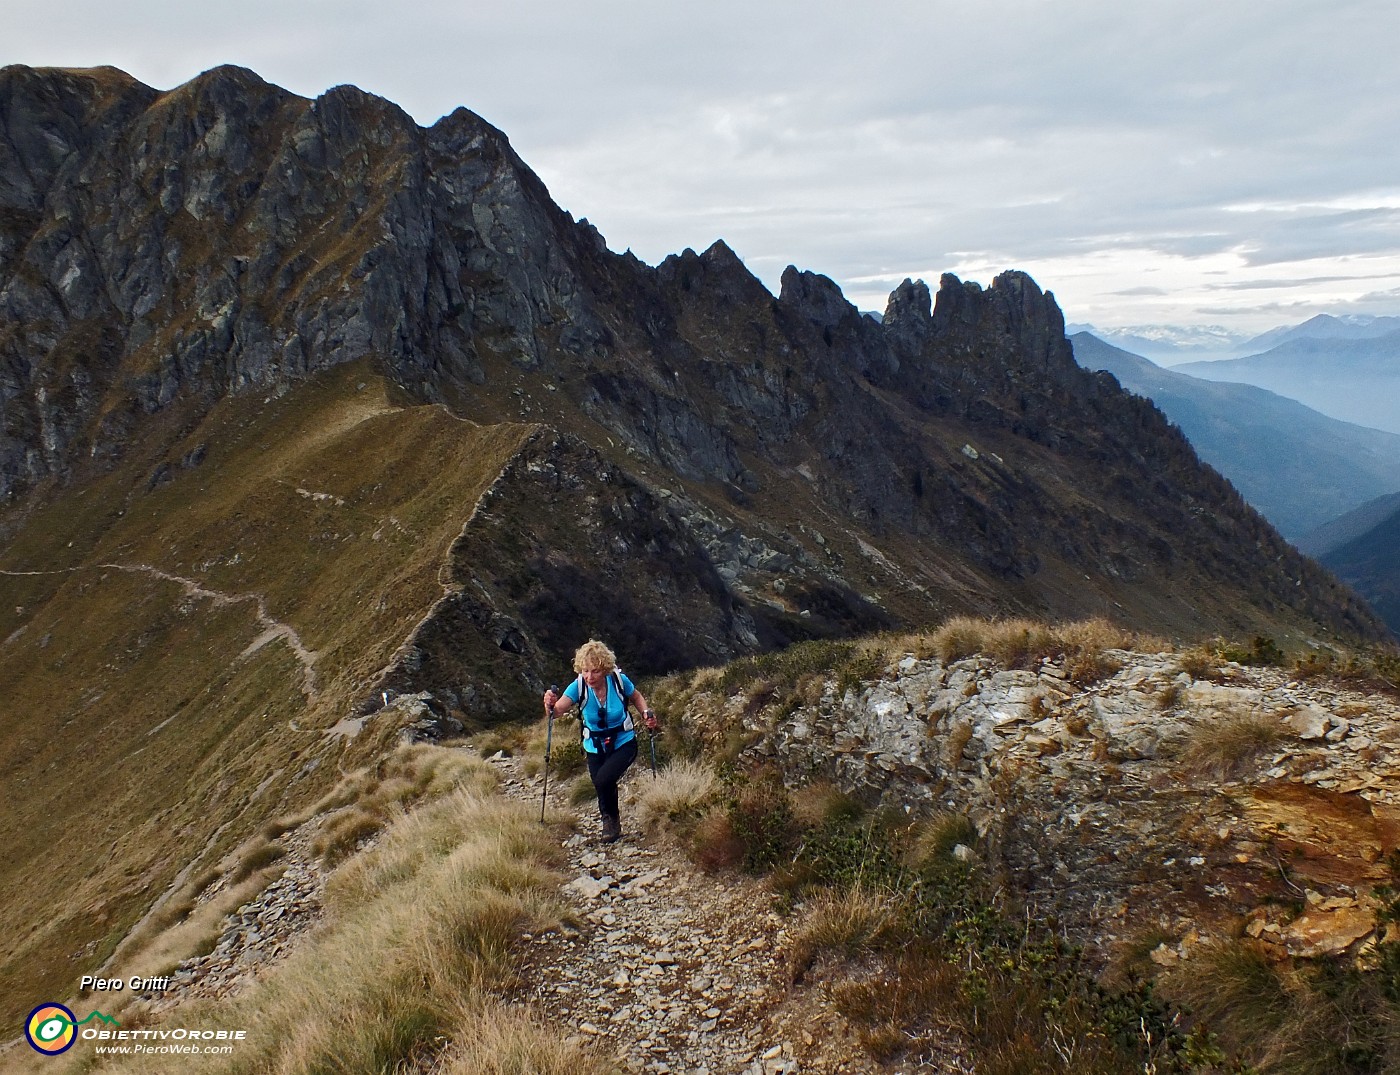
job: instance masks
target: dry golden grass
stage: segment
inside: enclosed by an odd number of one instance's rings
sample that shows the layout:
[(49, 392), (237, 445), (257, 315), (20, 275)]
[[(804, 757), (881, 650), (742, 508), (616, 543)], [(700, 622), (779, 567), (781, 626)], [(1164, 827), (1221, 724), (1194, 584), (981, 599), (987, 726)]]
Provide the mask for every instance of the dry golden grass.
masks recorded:
[(695, 669), (689, 676), (688, 689), (695, 691), (702, 691), (716, 688), (724, 675), (724, 669), (720, 667), (704, 667)]
[(692, 824), (698, 819), (704, 808), (713, 798), (718, 786), (718, 780), (713, 769), (699, 761), (679, 760), (659, 771), (656, 778), (638, 782), (636, 793), (636, 810), (639, 823), (647, 831), (655, 831), (664, 827)]
[[(504, 1013), (490, 995), (511, 977), (512, 951), (522, 931), (555, 928), (565, 916), (553, 867), (559, 851), (553, 833), (539, 825), (530, 808), (465, 788), (417, 808), (391, 824), (374, 848), (349, 858), (333, 875), (326, 891), (326, 922), (306, 943), (233, 1001), (189, 1005), (152, 1019), (152, 1025), (191, 1025), (201, 1019), (259, 1030), (229, 1058), (149, 1058), (133, 1065), (97, 1066), (97, 1070), (157, 1072), (189, 1071), (310, 1073), (328, 1071), (394, 1071), (424, 1061), (449, 1042), (458, 1042), (450, 1070), (566, 1070), (529, 1064), (567, 1064), (567, 1070), (597, 1071), (530, 1020)], [(493, 1042), (510, 1045), (499, 1068), (471, 1068), (473, 1048)], [(482, 1022), (497, 1024), (488, 1035)]]
[(1197, 726), (1192, 738), (1182, 751), (1181, 762), (1191, 770), (1212, 775), (1219, 779), (1228, 779), (1239, 775), (1258, 756), (1272, 749), (1287, 738), (1287, 733), (1276, 716), (1256, 713), (1237, 713), (1216, 721), (1208, 721)]
[(973, 738), (974, 730), (970, 721), (960, 720), (950, 728), (944, 744), (943, 755), (944, 764), (950, 769), (956, 769), (961, 761), (963, 751)]
[(918, 636), (918, 645), (934, 653), (945, 663), (982, 654), (1009, 668), (1033, 669), (1044, 659), (1064, 660), (1069, 677), (1077, 683), (1093, 682), (1119, 670), (1120, 665), (1105, 653), (1113, 649), (1140, 649), (1158, 651), (1167, 647), (1161, 640), (1124, 630), (1102, 619), (1052, 625), (1026, 619), (989, 620), (963, 616), (951, 618), (931, 634)]
[(540, 1018), (516, 1008), (492, 1003), (484, 1003), (455, 1022), (453, 1042), (435, 1070), (441, 1075), (613, 1075), (621, 1070), (604, 1057), (564, 1043)]
[[(155, 916), (140, 930), (135, 931), (114, 962), (124, 976), (159, 976), (171, 973), (182, 960), (212, 951), (219, 938), (225, 917), (258, 895), (282, 874), (281, 865), (252, 874), (235, 883), (228, 883), (217, 892), (179, 917), (163, 914)], [(101, 1007), (104, 1012), (124, 1021), (128, 1009), (139, 1005), (129, 993), (103, 995)]]
[(833, 894), (823, 894), (802, 909), (799, 918), (801, 924), (793, 936), (788, 955), (788, 971), (791, 982), (799, 981), (814, 961), (827, 952), (847, 958), (859, 956), (872, 950), (901, 924), (898, 903), (887, 893), (875, 893), (859, 887), (853, 887)]
[(399, 746), (392, 754), (375, 765), (350, 774), (312, 809), (323, 814), (312, 842), (312, 851), (327, 864), (334, 864), (382, 829), (407, 806), (440, 797), (463, 786), (485, 792), (496, 786), (496, 773), (481, 760), (464, 751), (428, 744)]
[(1217, 1035), (1223, 1045), (1264, 1075), (1337, 1075), (1342, 1072), (1392, 1075), (1400, 1071), (1400, 1000), (1395, 996), (1393, 974), (1364, 974), (1342, 962), (1280, 963), (1267, 948), (1247, 939), (1222, 941), (1201, 948), (1160, 980), (1163, 995), (1191, 1013), (1193, 1019)]
[(1210, 648), (1202, 646), (1195, 646), (1180, 654), (1177, 661), (1178, 671), (1184, 672), (1194, 680), (1214, 680), (1219, 678), (1221, 668), (1219, 660)]
[(955, 1026), (966, 1007), (959, 968), (945, 959), (943, 953), (926, 944), (915, 944), (895, 954), (879, 974), (839, 981), (830, 990), (836, 1009), (854, 1025), (863, 1048), (875, 1059), (886, 1063), (895, 1059), (911, 1045), (911, 1030), (915, 1035), (932, 1025)]
[(521, 724), (501, 725), (470, 736), (469, 742), (470, 748), (484, 758), (488, 758), (501, 751), (509, 758), (526, 752), (529, 746), (530, 734), (528, 727)]
[(1251, 1060), (1266, 1063), (1276, 1051), (1275, 1043), (1291, 1019), (1293, 1005), (1285, 975), (1280, 965), (1257, 943), (1242, 940), (1225, 942), (1196, 949), (1191, 959), (1161, 979), (1166, 993), (1236, 1048), (1255, 1042), (1262, 1046)]
[(369, 809), (356, 804), (341, 808), (322, 820), (311, 843), (311, 850), (326, 865), (333, 865), (357, 849), (362, 842), (378, 833), (386, 825), (387, 818), (381, 811)]
[(949, 811), (939, 811), (919, 823), (914, 833), (909, 852), (910, 864), (917, 869), (923, 869), (944, 859), (960, 844), (976, 848), (979, 838), (976, 826), (965, 816)]
[(697, 821), (689, 836), (690, 854), (703, 869), (713, 872), (737, 867), (744, 859), (746, 844), (737, 832), (729, 811), (718, 806), (711, 806)]
[(933, 646), (937, 657), (945, 664), (984, 652), (990, 625), (989, 621), (973, 617), (957, 616), (945, 621), (933, 634)]
[(577, 807), (596, 801), (596, 790), (589, 775), (585, 773), (575, 777), (570, 786), (568, 797), (570, 805)]
[(229, 875), (230, 882), (237, 884), (275, 862), (286, 854), (286, 846), (260, 835), (252, 840), (249, 846), (239, 854), (236, 865)]
[(794, 790), (791, 796), (791, 805), (793, 820), (800, 828), (815, 829), (827, 823), (858, 816), (863, 812), (861, 806), (851, 795), (837, 787), (831, 780), (820, 779)]
[[(207, 953), (217, 941), (223, 918), (260, 893), (283, 872), (279, 862), (286, 850), (280, 838), (308, 821), (310, 816), (283, 816), (227, 855), (217, 867), (201, 871), (175, 891), (125, 939), (112, 960), (125, 976), (166, 974), (183, 959)], [(440, 798), (452, 790), (466, 788), (483, 795), (495, 786), (496, 775), (488, 765), (461, 752), (425, 744), (401, 747), (377, 766), (350, 774), (317, 805), (330, 811), (310, 845), (314, 853), (335, 861), (352, 852), (359, 838), (382, 830), (391, 818), (402, 816), (405, 804)], [(358, 793), (363, 801), (335, 807)], [(216, 885), (217, 889), (201, 902), (196, 898)], [(128, 1004), (118, 1004), (113, 1011), (124, 1011)]]

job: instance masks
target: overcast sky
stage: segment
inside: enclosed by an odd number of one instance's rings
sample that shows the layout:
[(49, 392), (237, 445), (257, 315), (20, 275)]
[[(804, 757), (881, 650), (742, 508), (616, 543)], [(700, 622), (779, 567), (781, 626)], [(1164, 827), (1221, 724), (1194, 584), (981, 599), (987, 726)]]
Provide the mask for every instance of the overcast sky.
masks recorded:
[(1207, 0), (1014, 0), (836, 3), (823, 0), (650, 0), (466, 0), (252, 0), (216, 7), (183, 0), (0, 0), (4, 28), (0, 63), (71, 66), (114, 65), (168, 90), (210, 67), (232, 62), (307, 97), (348, 82), (393, 100), (425, 125), (463, 104), (502, 129), (566, 210), (595, 222), (611, 245), (651, 261), (722, 237), (773, 290), (788, 263), (831, 276), (861, 308), (883, 310), (887, 294), (907, 275), (935, 282), (946, 270), (985, 284), (1002, 268), (1023, 268), (1057, 296), (1069, 320), (1112, 326), (1217, 324), (1247, 334), (1324, 312), (1400, 313), (1400, 5), (1393, 0)]

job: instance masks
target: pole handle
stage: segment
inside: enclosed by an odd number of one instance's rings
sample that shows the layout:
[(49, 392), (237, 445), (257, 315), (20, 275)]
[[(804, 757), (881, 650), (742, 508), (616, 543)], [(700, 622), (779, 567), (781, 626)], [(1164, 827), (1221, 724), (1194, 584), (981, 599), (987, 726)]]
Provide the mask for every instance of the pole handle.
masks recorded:
[[(547, 731), (545, 761), (543, 779), (540, 820), (542, 825), (545, 820), (549, 774), (549, 766), (552, 747), (552, 729), (554, 714), (552, 706), (546, 706)], [(548, 691), (556, 695), (556, 700), (561, 691), (557, 685), (551, 684)]]
[[(546, 762), (549, 758), (552, 741), (552, 724), (555, 717), (555, 713), (552, 707), (546, 706), (547, 731)], [(556, 684), (551, 684), (548, 691), (556, 695), (556, 704), (559, 696), (561, 696), (561, 688)]]

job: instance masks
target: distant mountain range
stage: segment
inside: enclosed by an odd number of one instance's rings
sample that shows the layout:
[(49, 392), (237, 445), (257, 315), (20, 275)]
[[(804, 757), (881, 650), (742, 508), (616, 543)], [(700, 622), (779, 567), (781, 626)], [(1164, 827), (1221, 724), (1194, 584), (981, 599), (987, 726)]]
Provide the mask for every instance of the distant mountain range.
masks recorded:
[(1262, 353), (1230, 360), (1189, 362), (1174, 367), (1175, 371), (1210, 380), (1248, 383), (1293, 398), (1335, 418), (1400, 434), (1400, 328), (1377, 337), (1353, 338), (1294, 336)]
[(1377, 338), (1400, 330), (1400, 317), (1390, 316), (1319, 314), (1298, 324), (1279, 326), (1251, 337), (1217, 325), (1145, 325), (1105, 328), (1086, 323), (1067, 325), (1067, 333), (1087, 332), (1108, 343), (1163, 365), (1174, 366), (1185, 362), (1233, 359), (1256, 355), (1288, 342), (1303, 339), (1326, 340), (1356, 340)]
[(1241, 348), (1241, 354), (1256, 354), (1294, 340), (1306, 339), (1354, 340), (1381, 337), (1400, 330), (1400, 317), (1388, 316), (1368, 316), (1319, 314), (1297, 325), (1278, 327), (1250, 339)]
[(1247, 338), (1220, 326), (1186, 326), (1146, 325), (1116, 328), (1103, 328), (1089, 324), (1072, 324), (1066, 330), (1068, 334), (1088, 333), (1123, 350), (1169, 364), (1196, 359), (1233, 357), (1247, 352)]
[(1400, 492), (1375, 499), (1296, 542), (1301, 549), (1320, 560), (1366, 599), (1396, 633), (1400, 636)]
[(1126, 389), (1151, 399), (1186, 435), (1203, 459), (1227, 477), (1244, 496), (1290, 539), (1300, 538), (1376, 497), (1400, 490), (1400, 435), (1332, 419), (1296, 401), (1252, 385), (1214, 381), (1163, 368), (1082, 331), (1070, 337), (1079, 365), (1112, 373)]

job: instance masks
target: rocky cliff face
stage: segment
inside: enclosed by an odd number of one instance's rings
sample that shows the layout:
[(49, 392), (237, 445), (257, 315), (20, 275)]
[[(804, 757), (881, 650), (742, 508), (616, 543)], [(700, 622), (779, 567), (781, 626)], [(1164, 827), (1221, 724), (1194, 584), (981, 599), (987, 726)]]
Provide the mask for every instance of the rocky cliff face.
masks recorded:
[[(422, 130), (395, 106), (346, 86), (308, 102), (236, 68), (219, 68), (163, 95), (114, 70), (66, 71), (9, 67), (0, 76), (0, 496), (8, 503), (120, 459), (179, 409), (183, 422), (225, 395), (284, 388), (316, 371), (366, 357), (421, 401), (444, 401), (473, 421), (539, 420), (596, 446), (652, 495), (673, 494), (692, 506), (686, 533), (712, 556), (763, 548), (719, 563), (712, 612), (754, 624), (739, 633), (758, 645), (974, 609), (1071, 616), (1107, 611), (1131, 622), (1183, 632), (1309, 624), (1351, 635), (1376, 636), (1383, 630), (1363, 606), (1280, 540), (1152, 409), (1075, 366), (1055, 301), (1023, 273), (1003, 273), (986, 289), (945, 275), (935, 298), (923, 282), (906, 282), (891, 297), (883, 324), (859, 315), (829, 279), (790, 267), (774, 299), (723, 243), (651, 266), (609, 252), (595, 229), (558, 209), (500, 132), (463, 109)], [(791, 564), (815, 567), (791, 586)]]

